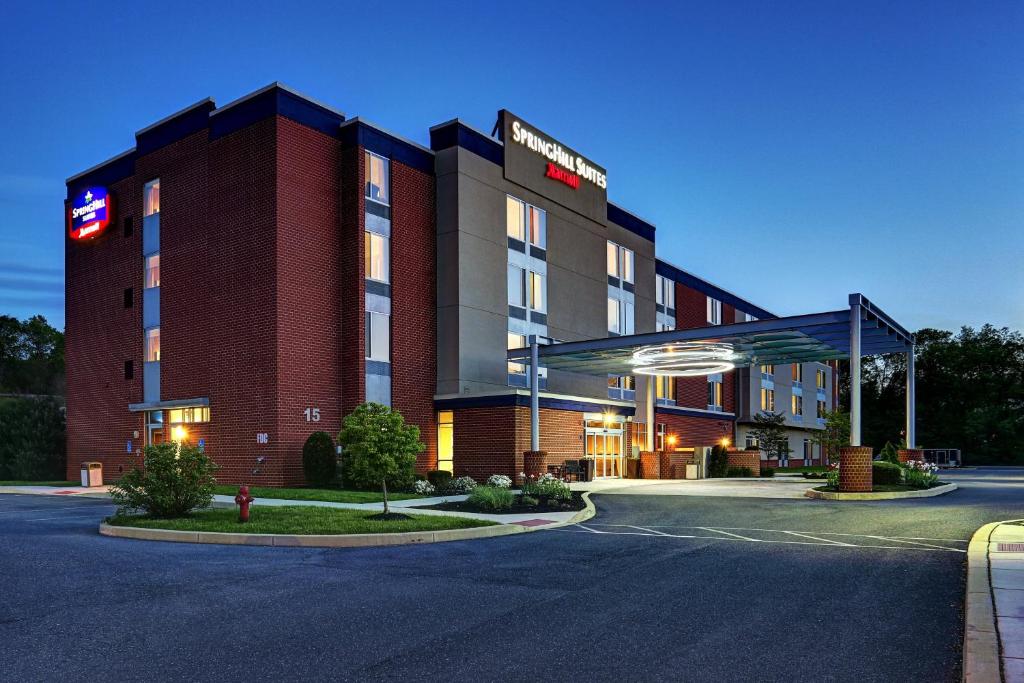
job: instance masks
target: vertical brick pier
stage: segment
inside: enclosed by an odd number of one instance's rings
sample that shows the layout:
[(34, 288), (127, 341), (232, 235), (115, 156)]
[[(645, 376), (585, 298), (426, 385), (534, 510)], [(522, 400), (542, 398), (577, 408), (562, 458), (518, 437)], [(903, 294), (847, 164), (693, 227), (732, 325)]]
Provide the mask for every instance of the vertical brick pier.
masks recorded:
[(898, 461), (901, 463), (905, 463), (909, 461), (924, 461), (924, 451), (921, 449), (901, 449), (897, 451), (898, 455)]
[(524, 472), (527, 477), (537, 477), (546, 471), (547, 451), (524, 451), (523, 455), (524, 459)]
[(749, 450), (734, 448), (730, 448), (727, 452), (727, 461), (730, 468), (735, 467), (739, 468), (744, 467), (749, 468), (755, 477), (759, 477), (761, 464), (760, 455), (760, 451), (756, 450)]
[(854, 492), (859, 493), (872, 491), (872, 464), (873, 448), (865, 446), (845, 447), (840, 449), (840, 459), (839, 492)]

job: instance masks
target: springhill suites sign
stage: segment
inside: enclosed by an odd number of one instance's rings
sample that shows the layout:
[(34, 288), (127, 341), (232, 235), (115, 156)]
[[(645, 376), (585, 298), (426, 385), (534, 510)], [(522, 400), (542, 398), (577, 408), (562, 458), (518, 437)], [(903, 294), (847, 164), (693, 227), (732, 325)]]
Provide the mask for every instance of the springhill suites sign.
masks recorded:
[(504, 147), (504, 174), (506, 179), (523, 186), (597, 222), (605, 223), (607, 216), (607, 174), (605, 169), (576, 151), (506, 110), (501, 110), (498, 116)]

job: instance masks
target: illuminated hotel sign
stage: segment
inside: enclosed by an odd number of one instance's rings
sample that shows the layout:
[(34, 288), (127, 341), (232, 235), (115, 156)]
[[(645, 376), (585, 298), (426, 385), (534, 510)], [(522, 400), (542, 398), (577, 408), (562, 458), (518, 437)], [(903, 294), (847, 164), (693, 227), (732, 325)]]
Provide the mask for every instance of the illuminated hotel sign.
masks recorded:
[(504, 144), (504, 174), (506, 179), (559, 203), (597, 222), (605, 223), (607, 219), (607, 175), (604, 168), (506, 110), (500, 110), (499, 123)]
[(106, 189), (93, 187), (85, 190), (73, 198), (69, 209), (68, 222), (69, 236), (73, 239), (79, 240), (92, 238), (102, 233), (110, 222), (112, 210), (112, 201), (110, 195)]

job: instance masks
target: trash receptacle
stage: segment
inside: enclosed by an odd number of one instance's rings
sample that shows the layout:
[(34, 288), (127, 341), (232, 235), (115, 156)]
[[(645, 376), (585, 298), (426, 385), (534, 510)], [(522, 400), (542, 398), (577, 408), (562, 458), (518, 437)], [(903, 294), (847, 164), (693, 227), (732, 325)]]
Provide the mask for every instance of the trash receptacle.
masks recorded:
[(581, 472), (580, 481), (587, 482), (593, 481), (595, 470), (595, 461), (591, 458), (584, 458), (579, 461)]
[(685, 464), (685, 477), (687, 480), (698, 479), (698, 464)]
[(103, 485), (102, 463), (95, 461), (82, 462), (81, 469), (81, 485), (84, 487), (98, 487)]

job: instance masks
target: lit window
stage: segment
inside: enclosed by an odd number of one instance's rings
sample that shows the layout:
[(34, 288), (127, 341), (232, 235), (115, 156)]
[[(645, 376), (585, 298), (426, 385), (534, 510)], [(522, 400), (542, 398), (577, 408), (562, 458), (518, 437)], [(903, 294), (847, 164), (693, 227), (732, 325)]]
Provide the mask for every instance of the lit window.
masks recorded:
[(159, 253), (145, 257), (145, 288), (152, 288), (160, 286), (160, 270)]
[(609, 297), (607, 306), (608, 326), (608, 332), (618, 334), (620, 331), (620, 303), (618, 299)]
[(803, 379), (803, 368), (802, 364), (797, 363), (792, 365), (792, 378), (795, 383), (802, 383)]
[(632, 250), (620, 247), (622, 254), (622, 279), (626, 282), (633, 283), (634, 279), (634, 254)]
[(802, 396), (796, 395), (792, 395), (792, 414), (795, 416), (802, 416), (803, 412), (802, 402), (803, 402)]
[(668, 403), (668, 402), (675, 403), (675, 398), (676, 378), (669, 376), (656, 376), (656, 398), (659, 402)]
[[(509, 350), (523, 348), (526, 346), (526, 336), (509, 331), (507, 334), (507, 347)], [(526, 364), (514, 362), (508, 362), (508, 373), (511, 374), (521, 375), (525, 374)]]
[(453, 472), (453, 452), (454, 422), (453, 411), (438, 411), (438, 458), (437, 469), (449, 472)]
[(191, 423), (202, 423), (209, 422), (209, 407), (192, 407), (190, 408), (172, 409), (168, 411), (168, 422), (172, 424)]
[(626, 282), (632, 283), (634, 280), (634, 256), (633, 251), (609, 241), (607, 244), (607, 267), (608, 275), (619, 278)]
[(530, 279), (530, 308), (535, 311), (541, 312), (545, 312), (545, 297), (544, 276), (538, 273), (532, 271), (529, 273)]
[(524, 216), (524, 210), (525, 206), (523, 202), (510, 196), (506, 196), (506, 213), (507, 235), (520, 241), (525, 241)]
[(526, 307), (526, 271), (522, 268), (509, 263), (507, 276), (508, 292), (508, 301), (509, 305), (521, 307)]
[(819, 389), (826, 389), (826, 375), (824, 370), (818, 369), (816, 372), (816, 387)]
[(821, 419), (825, 419), (826, 415), (826, 402), (818, 399), (817, 404), (817, 418)]
[(723, 384), (719, 375), (714, 377), (709, 377), (707, 387), (708, 393), (707, 404), (708, 410), (719, 411), (723, 410)]
[(389, 241), (388, 237), (369, 231), (365, 231), (365, 255), (365, 277), (376, 281), (389, 282)]
[(145, 184), (144, 189), (144, 216), (156, 214), (160, 213), (160, 179), (155, 179)]
[(367, 311), (366, 316), (366, 358), (373, 361), (390, 362), (390, 315)]
[(761, 366), (761, 373), (763, 379), (773, 379), (774, 373), (774, 364), (765, 364)]
[(542, 249), (546, 248), (546, 212), (542, 209), (531, 205), (507, 194), (506, 199), (506, 224), (508, 236), (520, 241), (529, 241), (532, 245)]
[(160, 361), (160, 328), (152, 328), (145, 331), (145, 360), (148, 362), (156, 362)]
[(722, 303), (718, 300), (707, 296), (707, 322), (714, 325), (721, 324), (722, 308)]
[(614, 277), (619, 277), (618, 246), (614, 243), (609, 241), (607, 244), (607, 274)]
[(366, 197), (373, 200), (388, 205), (390, 196), (389, 185), (389, 160), (367, 151), (365, 155), (366, 171)]
[(773, 412), (775, 409), (775, 394), (774, 390), (762, 388), (761, 391), (761, 410)]
[(546, 212), (536, 207), (528, 205), (529, 227), (529, 236), (531, 244), (540, 248), (546, 248)]

